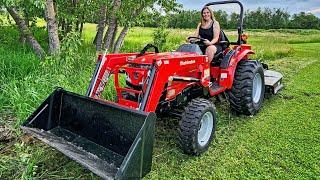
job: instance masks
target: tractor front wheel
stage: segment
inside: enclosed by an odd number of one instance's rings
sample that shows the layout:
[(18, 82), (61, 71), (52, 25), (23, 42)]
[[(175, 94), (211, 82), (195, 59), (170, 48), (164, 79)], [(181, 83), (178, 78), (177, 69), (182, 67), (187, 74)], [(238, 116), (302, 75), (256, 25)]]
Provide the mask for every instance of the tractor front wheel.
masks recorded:
[(263, 68), (261, 63), (255, 60), (243, 60), (238, 63), (234, 78), (233, 85), (232, 89), (228, 92), (230, 105), (232, 110), (238, 113), (248, 115), (253, 115), (257, 113), (261, 107), (264, 97), (265, 88), (264, 77), (264, 73)]
[(196, 98), (191, 101), (187, 106), (184, 111), (182, 115), (181, 121), (179, 123), (179, 141), (181, 149), (187, 154), (194, 155), (199, 155), (207, 150), (215, 134), (217, 116), (215, 107), (211, 101), (201, 98)]

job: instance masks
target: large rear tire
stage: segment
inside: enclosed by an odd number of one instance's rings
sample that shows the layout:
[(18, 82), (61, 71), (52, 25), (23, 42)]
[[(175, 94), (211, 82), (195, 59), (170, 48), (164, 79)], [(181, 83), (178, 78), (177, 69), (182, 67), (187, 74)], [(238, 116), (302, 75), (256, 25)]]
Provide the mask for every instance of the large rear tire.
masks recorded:
[(232, 90), (228, 91), (230, 105), (232, 110), (238, 113), (248, 115), (253, 115), (257, 113), (260, 109), (264, 98), (265, 86), (264, 77), (264, 73), (263, 68), (261, 63), (255, 60), (243, 60), (238, 63), (234, 78)]
[(212, 140), (215, 135), (216, 123), (217, 116), (216, 114), (216, 110), (212, 102), (208, 100), (201, 98), (196, 98), (191, 101), (187, 106), (182, 114), (181, 122), (180, 120), (179, 125), (179, 140), (180, 146), (184, 153), (192, 155), (199, 155), (207, 150)]

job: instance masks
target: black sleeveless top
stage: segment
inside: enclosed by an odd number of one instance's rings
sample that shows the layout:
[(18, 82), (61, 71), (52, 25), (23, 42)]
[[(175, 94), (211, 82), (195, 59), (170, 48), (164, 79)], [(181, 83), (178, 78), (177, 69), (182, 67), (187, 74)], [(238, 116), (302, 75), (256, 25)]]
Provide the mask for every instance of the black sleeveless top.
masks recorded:
[(210, 41), (212, 41), (214, 37), (213, 28), (214, 21), (212, 21), (211, 26), (207, 29), (201, 27), (201, 24), (199, 30), (199, 34), (201, 38), (208, 39)]

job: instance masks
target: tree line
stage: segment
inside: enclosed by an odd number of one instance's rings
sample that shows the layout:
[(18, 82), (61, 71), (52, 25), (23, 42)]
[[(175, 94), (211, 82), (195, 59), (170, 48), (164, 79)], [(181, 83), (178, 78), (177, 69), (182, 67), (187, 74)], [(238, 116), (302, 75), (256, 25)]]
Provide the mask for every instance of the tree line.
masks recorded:
[[(249, 10), (245, 12), (244, 17), (244, 24), (245, 28), (252, 29), (278, 29), (283, 28), (294, 29), (320, 29), (320, 19), (314, 15), (310, 13), (301, 12), (296, 14), (291, 15), (286, 11), (282, 9), (259, 8), (256, 10)], [(177, 13), (168, 14), (167, 17), (169, 19), (168, 26), (171, 28), (196, 28), (196, 27), (200, 21), (200, 11), (192, 10), (183, 10)], [(237, 28), (239, 20), (239, 13), (234, 13), (229, 14), (225, 11), (219, 10), (214, 12), (215, 19), (219, 21), (220, 24), (223, 29), (233, 29)], [(143, 22), (145, 27), (158, 27), (158, 20), (161, 15), (159, 12), (150, 12), (146, 17)]]

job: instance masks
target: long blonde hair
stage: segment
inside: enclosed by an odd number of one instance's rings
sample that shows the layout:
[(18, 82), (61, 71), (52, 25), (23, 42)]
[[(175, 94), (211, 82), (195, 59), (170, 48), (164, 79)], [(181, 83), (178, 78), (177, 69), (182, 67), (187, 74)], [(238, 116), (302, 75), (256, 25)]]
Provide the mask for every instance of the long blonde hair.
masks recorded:
[(211, 15), (211, 19), (214, 21), (215, 18), (212, 10), (207, 6), (206, 6), (202, 8), (201, 13), (201, 22), (200, 20), (201, 25), (204, 25), (205, 21), (203, 17), (203, 12), (206, 8), (210, 13)]

